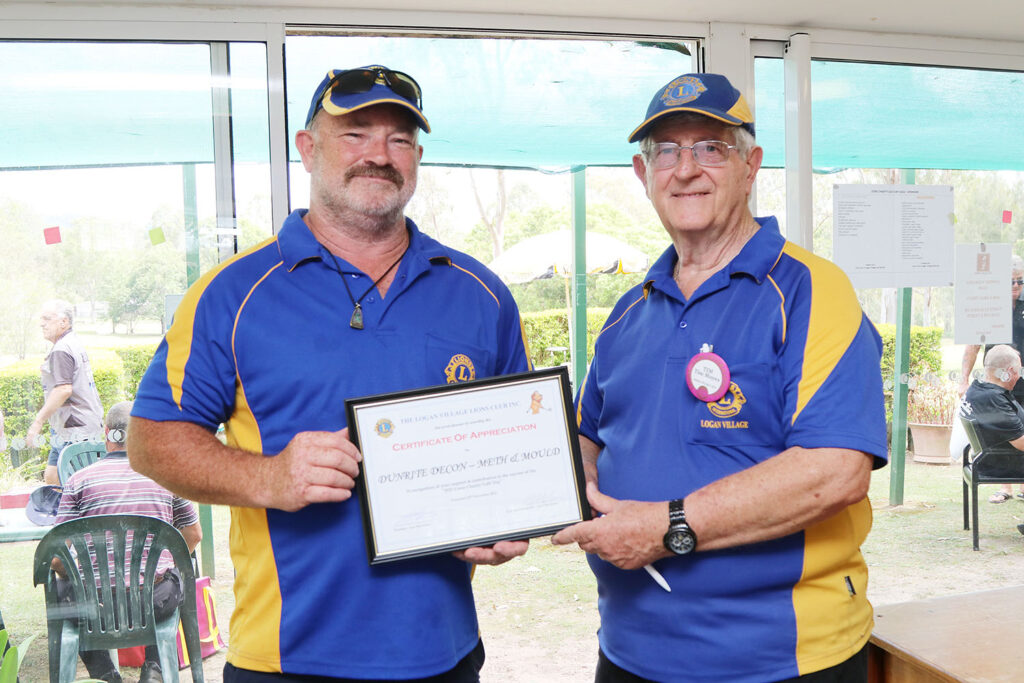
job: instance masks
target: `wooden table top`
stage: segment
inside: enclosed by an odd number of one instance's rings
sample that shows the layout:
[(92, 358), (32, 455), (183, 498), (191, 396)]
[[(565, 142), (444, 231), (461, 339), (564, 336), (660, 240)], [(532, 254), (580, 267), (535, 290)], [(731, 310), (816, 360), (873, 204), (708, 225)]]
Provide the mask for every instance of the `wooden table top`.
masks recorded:
[(876, 608), (874, 629), (870, 640), (874, 645), (935, 675), (938, 680), (982, 682), (1024, 681), (1024, 585), (1006, 588), (890, 605)]

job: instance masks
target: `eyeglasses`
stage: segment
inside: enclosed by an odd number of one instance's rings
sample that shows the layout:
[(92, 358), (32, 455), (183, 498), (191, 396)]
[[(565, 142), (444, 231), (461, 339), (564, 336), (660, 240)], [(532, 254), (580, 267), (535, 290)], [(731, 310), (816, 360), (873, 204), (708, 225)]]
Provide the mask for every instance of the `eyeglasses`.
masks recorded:
[(1011, 280), (1011, 284), (1019, 286), (1024, 285), (1024, 279), (1020, 278), (1014, 278), (1012, 279)]
[(690, 150), (695, 163), (705, 167), (721, 167), (727, 163), (730, 150), (737, 150), (738, 148), (725, 142), (716, 140), (708, 140), (695, 143), (690, 146), (681, 146), (675, 143), (667, 142), (656, 143), (648, 156), (648, 160), (655, 169), (664, 169), (673, 168), (679, 163), (683, 150)]
[(399, 96), (414, 104), (418, 110), (422, 110), (422, 92), (420, 86), (412, 77), (405, 73), (380, 67), (345, 70), (335, 75), (322, 89), (318, 90), (315, 96), (316, 105), (308, 117), (306, 124), (307, 128), (315, 115), (323, 106), (324, 94), (331, 90), (337, 91), (343, 94), (350, 94), (368, 92), (378, 80), (382, 80), (386, 86)]

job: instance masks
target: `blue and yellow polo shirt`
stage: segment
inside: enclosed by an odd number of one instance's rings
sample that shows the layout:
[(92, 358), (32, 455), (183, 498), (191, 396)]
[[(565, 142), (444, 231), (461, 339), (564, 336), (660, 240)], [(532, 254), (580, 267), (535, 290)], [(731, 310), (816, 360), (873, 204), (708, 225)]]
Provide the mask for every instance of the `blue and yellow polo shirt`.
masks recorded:
[[(139, 388), (132, 414), (153, 420), (192, 422), (213, 431), (224, 422), (229, 445), (257, 453), (276, 454), (300, 431), (340, 429), (347, 425), (343, 400), (347, 398), (524, 371), (530, 369), (519, 314), (508, 289), (479, 262), (424, 235), (407, 219), (411, 244), (383, 301), (374, 289), (361, 301), (365, 330), (349, 327), (352, 305), (340, 278), (345, 277), (355, 297), (373, 285), (369, 277), (342, 260), (339, 268), (303, 222), (304, 210), (291, 213), (278, 235), (212, 269), (189, 289)], [(236, 578), (228, 661), (242, 669), (357, 678), (410, 678), (430, 676), (450, 669), (477, 644), (478, 630), (467, 564), (446, 555), (369, 567), (358, 499), (340, 503), (312, 505), (298, 512), (232, 507), (230, 543)], [(217, 467), (213, 461), (195, 467)]]
[[(773, 217), (765, 220), (735, 259), (684, 300), (672, 276), (677, 254), (670, 247), (652, 267), (645, 281), (619, 300), (596, 342), (595, 356), (577, 402), (581, 433), (603, 448), (598, 460), (600, 490), (614, 498), (656, 501), (680, 498), (707, 484), (761, 462), (792, 446), (848, 448), (873, 454), (877, 468), (887, 459), (880, 367), (881, 342), (875, 328), (863, 314), (847, 277), (834, 265), (784, 240)], [(623, 571), (593, 556), (587, 556), (599, 582), (600, 645), (612, 662), (643, 677), (657, 680), (732, 681), (779, 680), (834, 666), (855, 654), (867, 641), (873, 624), (872, 609), (865, 596), (867, 570), (859, 549), (871, 526), (871, 508), (866, 499), (797, 534), (766, 542), (656, 562), (673, 590), (667, 594), (642, 571)], [(727, 394), (714, 404), (694, 398), (686, 385), (686, 365), (707, 343), (726, 361), (732, 376)]]

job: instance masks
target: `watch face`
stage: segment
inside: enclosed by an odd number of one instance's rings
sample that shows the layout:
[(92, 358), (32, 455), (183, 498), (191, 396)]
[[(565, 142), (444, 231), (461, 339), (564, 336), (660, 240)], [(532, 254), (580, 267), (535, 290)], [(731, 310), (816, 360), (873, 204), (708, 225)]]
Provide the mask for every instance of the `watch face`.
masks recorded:
[(672, 529), (666, 534), (665, 544), (670, 551), (680, 555), (689, 553), (693, 551), (695, 547), (695, 537), (692, 531), (688, 528)]

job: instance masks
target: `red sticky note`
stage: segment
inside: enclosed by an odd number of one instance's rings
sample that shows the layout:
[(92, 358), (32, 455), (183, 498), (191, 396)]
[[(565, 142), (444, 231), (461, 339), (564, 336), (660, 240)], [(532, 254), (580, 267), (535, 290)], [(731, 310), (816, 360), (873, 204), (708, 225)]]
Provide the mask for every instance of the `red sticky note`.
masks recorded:
[(59, 226), (44, 228), (44, 236), (45, 244), (50, 245), (60, 243), (61, 239), (60, 230)]
[(1012, 222), (1012, 211), (1004, 210), (1002, 217), (1002, 221), (1004, 224), (1008, 224)]

